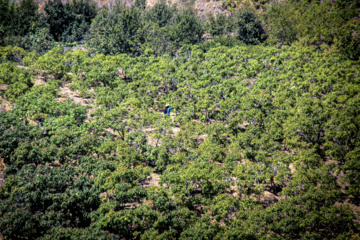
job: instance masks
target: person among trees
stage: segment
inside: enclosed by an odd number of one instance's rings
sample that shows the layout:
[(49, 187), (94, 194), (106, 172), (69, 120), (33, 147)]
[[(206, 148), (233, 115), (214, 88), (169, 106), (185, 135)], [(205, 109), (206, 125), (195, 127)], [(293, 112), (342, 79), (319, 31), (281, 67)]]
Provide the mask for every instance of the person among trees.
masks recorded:
[(169, 116), (170, 116), (170, 111), (175, 108), (170, 107), (169, 103), (168, 105), (167, 103), (165, 107), (164, 114), (165, 114)]

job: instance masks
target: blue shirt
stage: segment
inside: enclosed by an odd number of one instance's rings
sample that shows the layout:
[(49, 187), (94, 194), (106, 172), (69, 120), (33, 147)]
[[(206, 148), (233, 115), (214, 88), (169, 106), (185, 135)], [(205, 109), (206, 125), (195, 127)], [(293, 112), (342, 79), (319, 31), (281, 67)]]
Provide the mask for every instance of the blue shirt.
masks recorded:
[(175, 108), (170, 107), (167, 109), (167, 113), (166, 113), (169, 117), (170, 115), (170, 111)]

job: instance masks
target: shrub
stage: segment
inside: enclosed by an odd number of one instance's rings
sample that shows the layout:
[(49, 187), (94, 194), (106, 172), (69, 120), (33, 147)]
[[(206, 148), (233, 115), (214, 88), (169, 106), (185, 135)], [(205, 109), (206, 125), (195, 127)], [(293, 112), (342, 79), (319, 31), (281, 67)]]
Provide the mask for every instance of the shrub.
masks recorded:
[(140, 13), (138, 9), (134, 7), (130, 8), (118, 2), (110, 9), (104, 7), (96, 17), (90, 29), (89, 37), (87, 41), (88, 45), (93, 48), (99, 53), (110, 54), (116, 54), (133, 52), (135, 46), (134, 42), (137, 36), (137, 33), (141, 25), (140, 18)]
[(203, 26), (199, 18), (194, 10), (190, 8), (186, 8), (177, 12), (177, 14), (171, 19), (170, 34), (171, 40), (180, 44), (188, 44), (192, 43), (192, 44), (196, 43), (200, 41), (204, 32)]
[(236, 13), (237, 23), (237, 38), (247, 44), (258, 44), (264, 41), (266, 37), (265, 36), (265, 32), (259, 19), (259, 18), (253, 10), (246, 8), (245, 8), (240, 10), (240, 11)]
[(13, 101), (19, 96), (23, 94), (30, 89), (33, 85), (31, 81), (31, 73), (25, 69), (21, 69), (16, 66), (12, 63), (11, 62), (7, 62), (0, 65), (0, 83), (4, 83), (8, 85), (6, 91), (5, 89), (5, 94), (7, 98), (11, 101)]

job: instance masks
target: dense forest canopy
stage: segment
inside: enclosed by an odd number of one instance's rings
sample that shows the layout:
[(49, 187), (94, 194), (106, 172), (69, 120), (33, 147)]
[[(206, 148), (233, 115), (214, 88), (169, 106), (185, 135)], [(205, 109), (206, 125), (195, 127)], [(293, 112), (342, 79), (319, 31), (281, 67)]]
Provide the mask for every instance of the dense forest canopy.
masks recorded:
[[(84, 0), (63, 3), (59, 0), (49, 1), (40, 9), (32, 0), (16, 2), (0, 1), (0, 232), (5, 239), (354, 239), (360, 238), (360, 24), (360, 1), (223, 1), (223, 13), (199, 15), (194, 5), (170, 5), (162, 0), (149, 8), (145, 1), (137, 0), (131, 7), (119, 2), (98, 9), (95, 2)], [(173, 108), (169, 115), (163, 114), (166, 105)]]

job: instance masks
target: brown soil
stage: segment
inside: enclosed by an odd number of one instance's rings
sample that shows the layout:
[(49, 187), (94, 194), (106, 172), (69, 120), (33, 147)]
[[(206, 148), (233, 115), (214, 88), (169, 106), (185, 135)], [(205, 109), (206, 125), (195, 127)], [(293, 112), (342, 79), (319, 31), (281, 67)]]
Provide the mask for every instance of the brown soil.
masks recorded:
[(34, 86), (42, 85), (45, 84), (45, 78), (44, 77), (39, 75), (35, 80)]
[(141, 183), (141, 186), (145, 187), (156, 186), (160, 186), (159, 182), (160, 178), (160, 175), (159, 175), (155, 173), (151, 173), (149, 178)]
[(6, 98), (2, 97), (0, 97), (0, 112), (7, 111), (13, 110), (12, 109), (12, 105)]
[(6, 84), (0, 84), (0, 91), (3, 91), (7, 90), (8, 85)]
[(61, 98), (69, 98), (74, 100), (74, 103), (84, 105), (82, 106), (87, 106), (91, 105), (91, 100), (80, 97), (80, 94), (78, 90), (73, 91), (68, 87), (72, 84), (70, 83), (65, 83), (60, 87), (59, 96)]
[[(145, 128), (147, 129), (142, 129), (142, 131), (147, 137), (147, 141), (149, 145), (156, 146), (161, 145), (162, 141), (160, 139), (159, 141), (156, 139), (150, 136), (150, 134), (155, 132), (157, 130), (154, 128)], [(171, 127), (170, 130), (172, 133), (172, 137), (176, 137), (179, 131), (180, 131), (180, 127)]]
[(289, 166), (291, 174), (293, 174), (297, 171), (296, 170), (293, 165), (293, 163), (290, 163)]
[(249, 79), (244, 79), (241, 81), (246, 82), (250, 83), (249, 84), (247, 87), (250, 91), (252, 87), (257, 79), (258, 78), (251, 78)]

